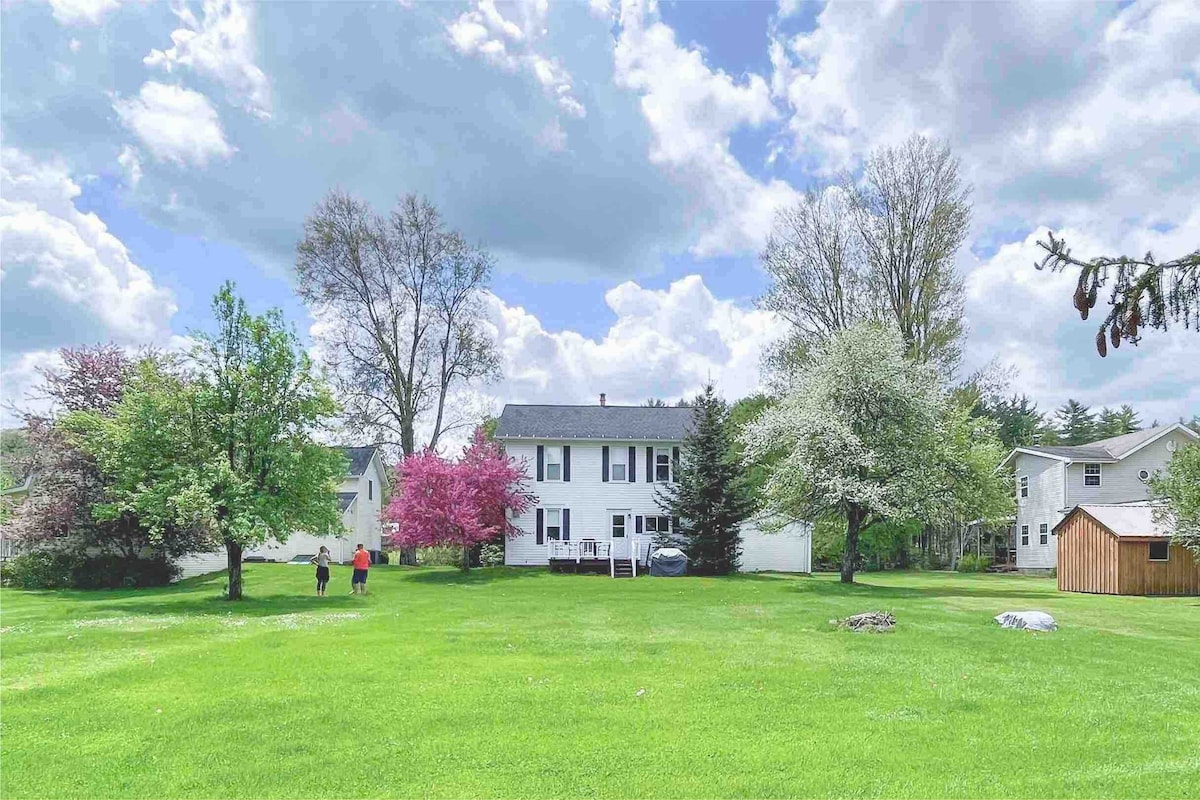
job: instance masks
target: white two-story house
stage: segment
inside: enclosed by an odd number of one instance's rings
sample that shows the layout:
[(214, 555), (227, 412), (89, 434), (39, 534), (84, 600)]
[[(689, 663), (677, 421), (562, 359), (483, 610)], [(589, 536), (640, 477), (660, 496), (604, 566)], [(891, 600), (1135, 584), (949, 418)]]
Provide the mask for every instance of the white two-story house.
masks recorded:
[[(509, 565), (589, 566), (618, 574), (645, 564), (657, 533), (674, 531), (676, 524), (660, 507), (657, 495), (661, 486), (674, 481), (681, 447), (693, 415), (690, 408), (607, 405), (602, 394), (599, 406), (505, 405), (494, 435), (509, 455), (525, 463), (528, 487), (537, 500), (535, 507), (513, 520), (521, 534), (506, 541), (505, 562)], [(753, 523), (742, 527), (742, 569), (809, 572), (810, 526), (797, 523), (778, 533), (761, 533)]]
[(1196, 442), (1200, 437), (1181, 423), (1140, 431), (1079, 446), (1033, 446), (1016, 448), (1001, 465), (1013, 468), (1017, 506), (1015, 529), (1017, 569), (1026, 570), (1048, 570), (1057, 567), (1057, 545), (1054, 527), (1078, 504), (1116, 504), (1148, 500), (1150, 496), (1148, 481), (1155, 472), (1164, 469), (1177, 449)]

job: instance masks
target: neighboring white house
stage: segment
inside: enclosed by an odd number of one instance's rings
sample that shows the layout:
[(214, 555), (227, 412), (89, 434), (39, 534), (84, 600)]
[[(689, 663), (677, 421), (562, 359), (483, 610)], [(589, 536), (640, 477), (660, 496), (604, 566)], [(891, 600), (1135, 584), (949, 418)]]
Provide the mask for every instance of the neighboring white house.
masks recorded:
[(1057, 545), (1054, 528), (1073, 507), (1082, 504), (1113, 504), (1148, 500), (1150, 496), (1148, 481), (1155, 472), (1165, 468), (1177, 448), (1196, 442), (1200, 437), (1181, 423), (1140, 431), (1079, 446), (1035, 446), (1016, 448), (1000, 466), (1012, 465), (1017, 499), (1016, 532), (1016, 567), (1025, 570), (1048, 570), (1057, 566)]
[[(342, 448), (350, 464), (337, 496), (345, 532), (342, 536), (320, 536), (304, 533), (293, 533), (284, 544), (271, 540), (261, 547), (246, 551), (245, 558), (289, 561), (299, 556), (314, 556), (322, 545), (327, 545), (336, 561), (349, 561), (358, 543), (362, 543), (375, 561), (381, 548), (382, 524), (381, 520), (382, 492), (387, 486), (388, 477), (376, 446)], [(177, 561), (183, 578), (227, 568), (224, 550), (213, 553), (191, 555)]]
[[(657, 533), (673, 531), (675, 524), (659, 507), (656, 494), (661, 485), (674, 480), (680, 449), (693, 413), (690, 408), (609, 406), (602, 395), (598, 406), (506, 405), (498, 421), (495, 437), (510, 455), (526, 464), (529, 488), (537, 498), (536, 506), (512, 521), (523, 533), (505, 542), (506, 565), (547, 565), (554, 562), (611, 563), (614, 571), (630, 570), (635, 562), (644, 565)], [(778, 534), (763, 534), (754, 523), (742, 528), (744, 570), (809, 571), (809, 531), (806, 525), (791, 526)]]

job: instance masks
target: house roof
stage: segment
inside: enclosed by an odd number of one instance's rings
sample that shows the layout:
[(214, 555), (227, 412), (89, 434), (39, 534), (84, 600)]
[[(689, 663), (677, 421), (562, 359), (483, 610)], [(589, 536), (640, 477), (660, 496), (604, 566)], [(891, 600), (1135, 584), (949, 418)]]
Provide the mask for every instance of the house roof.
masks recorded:
[(684, 407), (534, 405), (507, 404), (501, 413), (495, 435), (496, 439), (572, 439), (646, 441), (681, 441), (686, 435), (692, 416), (692, 408)]
[(377, 446), (372, 445), (368, 446), (363, 446), (341, 447), (343, 453), (350, 462), (348, 469), (347, 474), (357, 476), (364, 474), (371, 460), (377, 451)]
[(1173, 424), (1151, 428), (1078, 446), (1028, 446), (1014, 449), (1000, 466), (1005, 466), (1020, 453), (1071, 462), (1088, 462), (1113, 463), (1122, 459), (1170, 432), (1178, 430), (1193, 438), (1200, 438), (1194, 431), (1179, 422)]
[(1080, 512), (1085, 513), (1114, 535), (1123, 538), (1165, 538), (1171, 535), (1171, 527), (1155, 519), (1155, 504), (1147, 502), (1116, 504), (1084, 504), (1076, 506), (1068, 515), (1055, 526), (1054, 530), (1058, 531), (1067, 521)]
[(345, 512), (358, 496), (358, 492), (339, 492), (337, 495), (339, 510), (341, 512)]

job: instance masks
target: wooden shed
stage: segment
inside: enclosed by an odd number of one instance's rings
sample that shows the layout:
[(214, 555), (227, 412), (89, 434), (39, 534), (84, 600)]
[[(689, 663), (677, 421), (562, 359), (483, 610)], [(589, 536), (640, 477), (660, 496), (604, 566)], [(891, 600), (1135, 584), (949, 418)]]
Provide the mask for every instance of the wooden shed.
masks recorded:
[(1058, 588), (1063, 591), (1131, 595), (1200, 595), (1200, 566), (1189, 551), (1170, 542), (1170, 531), (1154, 520), (1154, 507), (1148, 503), (1109, 504), (1088, 504), (1076, 506), (1054, 529), (1058, 550), (1057, 574)]

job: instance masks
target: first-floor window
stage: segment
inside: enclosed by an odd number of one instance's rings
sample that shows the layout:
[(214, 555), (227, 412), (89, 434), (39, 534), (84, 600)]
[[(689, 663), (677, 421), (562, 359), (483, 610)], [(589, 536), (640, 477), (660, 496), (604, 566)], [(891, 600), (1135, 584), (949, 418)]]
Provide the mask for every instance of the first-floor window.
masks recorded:
[(645, 525), (647, 533), (668, 533), (670, 530), (670, 521), (668, 516), (647, 516), (645, 519)]
[(610, 480), (616, 482), (627, 481), (627, 459), (628, 449), (624, 447), (611, 447), (610, 468)]
[(1028, 546), (1030, 542), (1029, 541), (1029, 536), (1030, 530), (1028, 525), (1021, 525), (1021, 546)]
[(1153, 541), (1149, 543), (1149, 560), (1164, 562), (1169, 560), (1169, 541)]
[(1048, 543), (1048, 523), (1042, 523), (1039, 527), (1039, 543), (1043, 545)]
[(557, 446), (549, 446), (545, 448), (545, 479), (548, 481), (558, 481), (562, 480), (562, 448)]
[(671, 481), (671, 450), (668, 448), (657, 448), (655, 452), (655, 481), (667, 483)]
[(561, 540), (561, 518), (562, 510), (555, 508), (549, 508), (545, 510), (545, 528), (547, 538), (554, 540)]

